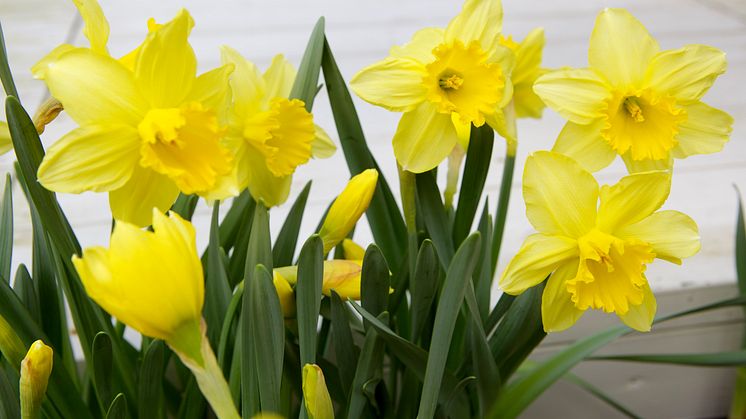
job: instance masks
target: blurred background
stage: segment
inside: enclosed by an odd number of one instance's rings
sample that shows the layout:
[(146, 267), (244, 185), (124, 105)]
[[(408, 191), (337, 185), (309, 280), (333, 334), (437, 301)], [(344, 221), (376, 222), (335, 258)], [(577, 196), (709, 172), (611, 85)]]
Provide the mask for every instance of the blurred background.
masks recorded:
[[(736, 185), (746, 192), (746, 145), (743, 132), (746, 121), (746, 0), (567, 1), (504, 0), (504, 33), (520, 40), (534, 27), (544, 27), (547, 41), (544, 54), (544, 67), (587, 66), (588, 39), (597, 13), (604, 7), (626, 7), (642, 22), (665, 50), (697, 42), (721, 48), (728, 54), (729, 68), (703, 99), (706, 103), (729, 112), (736, 120), (732, 137), (722, 153), (677, 161), (671, 195), (664, 208), (683, 211), (697, 220), (702, 238), (702, 251), (679, 267), (659, 260), (648, 268), (648, 277), (659, 298), (659, 312), (669, 312), (735, 294), (734, 237), (737, 206)], [(171, 19), (182, 6), (190, 11), (197, 22), (190, 39), (198, 58), (200, 72), (219, 66), (219, 45), (231, 45), (264, 71), (275, 54), (282, 53), (297, 66), (317, 17), (325, 15), (327, 36), (341, 70), (347, 80), (358, 70), (386, 56), (390, 46), (407, 42), (415, 30), (428, 26), (444, 26), (462, 7), (458, 0), (319, 0), (315, 1), (195, 0), (100, 0), (111, 27), (109, 50), (115, 56), (123, 55), (143, 40), (149, 16), (161, 22)], [(733, 370), (671, 367), (594, 361), (579, 366), (575, 371), (645, 417), (716, 417), (727, 415), (734, 378)], [(46, 95), (44, 84), (33, 79), (28, 68), (63, 41), (86, 46), (71, 0), (0, 0), (0, 15), (11, 65), (20, 94), (30, 114)], [(648, 335), (632, 335), (603, 350), (607, 353), (698, 352), (735, 350), (740, 346), (743, 323), (740, 309), (732, 309), (661, 326)], [(513, 193), (500, 265), (504, 266), (532, 229), (526, 220), (519, 186), (525, 157), (534, 150), (550, 149), (565, 120), (548, 109), (541, 120), (519, 120), (519, 145)], [(289, 203), (309, 179), (314, 180), (301, 235), (311, 234), (328, 203), (342, 189), (349, 176), (341, 150), (329, 160), (313, 161), (297, 170)], [(58, 197), (83, 246), (107, 245), (111, 220), (106, 194), (58, 195)], [(525, 417), (616, 417), (617, 413), (570, 383), (559, 383), (526, 412)], [(396, 168), (390, 144), (400, 114), (391, 113), (356, 99), (357, 108), (369, 145), (393, 189), (397, 187)], [(15, 263), (30, 263), (31, 225), (21, 189), (15, 186)], [(589, 315), (570, 331), (549, 336), (536, 355), (537, 359), (592, 331), (615, 323), (609, 316)], [(505, 145), (496, 140), (492, 169), (485, 186), (494, 211)], [(324, 89), (315, 102), (314, 116), (338, 144)], [(76, 125), (63, 114), (41, 136), (47, 146)], [(206, 244), (210, 209), (201, 201), (194, 218), (200, 244)], [(614, 183), (627, 172), (619, 161), (599, 174), (600, 183)], [(290, 203), (271, 211), (272, 231), (277, 234)], [(354, 238), (365, 246), (372, 240), (367, 226), (360, 225)], [(12, 172), (13, 153), (0, 157), (0, 173)]]

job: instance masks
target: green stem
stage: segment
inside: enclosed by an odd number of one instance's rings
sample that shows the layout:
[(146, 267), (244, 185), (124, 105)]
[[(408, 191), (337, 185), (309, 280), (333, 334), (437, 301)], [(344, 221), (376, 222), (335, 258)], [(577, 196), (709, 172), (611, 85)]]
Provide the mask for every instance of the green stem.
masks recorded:
[(407, 229), (408, 245), (409, 279), (414, 278), (418, 248), (418, 239), (416, 223), (416, 204), (415, 200), (416, 192), (415, 174), (407, 171), (397, 165), (398, 169), (400, 184), (400, 188), (404, 217)]
[(516, 147), (516, 142), (508, 142), (504, 164), (500, 189), (498, 198), (493, 231), (491, 261), (491, 270), (494, 275), (499, 256), (505, 227), (514, 172)]
[(233, 401), (229, 387), (226, 381), (221, 368), (217, 361), (215, 355), (203, 330), (201, 341), (201, 348), (202, 362), (193, 359), (172, 347), (182, 361), (192, 372), (196, 379), (198, 386), (215, 413), (218, 419), (240, 419), (240, 416)]

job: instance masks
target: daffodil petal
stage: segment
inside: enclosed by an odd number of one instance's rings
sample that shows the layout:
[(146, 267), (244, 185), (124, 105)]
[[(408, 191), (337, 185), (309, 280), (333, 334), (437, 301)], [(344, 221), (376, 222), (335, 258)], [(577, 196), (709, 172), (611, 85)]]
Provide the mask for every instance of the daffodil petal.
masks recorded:
[(204, 108), (213, 110), (217, 115), (219, 120), (222, 121), (226, 118), (226, 111), (229, 107), (231, 98), (229, 86), (229, 79), (235, 66), (227, 64), (204, 73), (197, 77), (192, 87), (191, 91), (186, 98), (187, 101), (195, 101), (201, 103)]
[(468, 148), (471, 132), (471, 123), (467, 122), (463, 122), (459, 115), (456, 113), (451, 113), (451, 120), (457, 133), (458, 137), (458, 142), (462, 149), (461, 151), (462, 155)]
[(134, 169), (138, 165), (140, 141), (137, 131), (132, 127), (124, 125), (111, 126), (101, 125), (87, 125), (73, 130), (56, 142), (48, 151), (39, 168), (38, 174), (39, 182), (48, 189), (56, 192), (79, 193), (86, 191), (104, 192), (122, 187), (130, 178)]
[(641, 332), (646, 332), (650, 331), (657, 309), (657, 304), (656, 299), (649, 285), (646, 281), (643, 287), (643, 300), (641, 304), (632, 306), (629, 307), (629, 311), (623, 315), (619, 315), (620, 320), (629, 327)]
[(433, 49), (444, 41), (444, 30), (440, 28), (435, 28), (431, 27), (421, 29), (414, 34), (410, 42), (401, 46), (393, 46), (389, 53), (391, 57), (412, 59), (424, 64), (428, 64), (434, 60)]
[(571, 294), (567, 289), (566, 281), (573, 279), (577, 273), (578, 267), (578, 261), (572, 261), (561, 264), (551, 275), (548, 280), (542, 295), (542, 302), (541, 307), (543, 327), (546, 333), (553, 332), (559, 332), (567, 329), (574, 325), (581, 316), (583, 315), (584, 311), (577, 308), (571, 299)]
[(434, 107), (427, 103), (423, 103), (413, 111), (405, 113), (401, 119), (393, 139), (394, 153), (403, 169), (415, 173), (421, 173), (429, 170), (439, 165), (450, 153), (458, 141), (458, 136), (449, 114), (439, 114)]
[(74, 3), (84, 23), (83, 33), (89, 41), (93, 51), (103, 54), (108, 54), (107, 49), (107, 44), (109, 36), (109, 25), (100, 6), (96, 0), (73, 0)]
[(658, 44), (650, 35), (647, 30), (637, 19), (624, 9), (606, 8), (598, 16), (591, 37), (588, 57), (590, 66), (599, 71), (614, 85), (628, 87), (639, 85), (643, 81), (646, 70), (651, 61), (659, 50)]
[(664, 92), (682, 102), (697, 101), (702, 97), (714, 82), (717, 77), (725, 72), (727, 65), (725, 53), (717, 48), (704, 45), (688, 45), (682, 48), (675, 50), (664, 51), (655, 56), (649, 69), (649, 83), (657, 89)]
[(351, 88), (359, 97), (372, 104), (383, 107), (389, 110), (399, 112), (409, 112), (416, 108), (425, 98), (427, 90), (422, 80), (426, 75), (425, 67), (420, 63), (411, 59), (389, 57), (381, 61), (365, 68), (356, 74), (350, 81)]
[(669, 195), (671, 182), (671, 175), (667, 172), (653, 172), (639, 173), (626, 176), (613, 186), (605, 185), (601, 187), (597, 223), (600, 230), (614, 234), (618, 228), (635, 223), (649, 216), (661, 207)]
[(657, 212), (633, 224), (623, 226), (615, 232), (616, 236), (622, 239), (634, 239), (644, 241), (650, 245), (657, 258), (680, 264), (682, 259), (692, 256), (698, 252), (701, 247), (697, 224), (690, 217), (677, 211), (667, 210)]
[(246, 118), (251, 114), (259, 111), (260, 106), (266, 90), (266, 86), (265, 82), (256, 66), (242, 56), (235, 50), (227, 46), (221, 46), (221, 60), (224, 64), (229, 63), (234, 65), (235, 69), (231, 77), (230, 86), (231, 86), (234, 105), (236, 112), (240, 118)]
[(728, 113), (709, 106), (701, 102), (696, 102), (685, 107), (687, 114), (687, 120), (679, 126), (679, 132), (675, 139), (679, 142), (672, 150), (673, 157), (684, 158), (697, 154), (709, 154), (721, 151), (725, 144), (729, 141), (732, 130), (733, 119)]
[(187, 10), (182, 9), (174, 19), (149, 34), (142, 46), (135, 65), (135, 76), (138, 84), (141, 88), (152, 106), (158, 108), (167, 108), (178, 107), (191, 89), (196, 77), (196, 55), (187, 40), (194, 23)]
[(11, 150), (13, 147), (12, 141), (7, 123), (0, 121), (0, 155), (1, 155)]
[(592, 175), (569, 157), (553, 152), (540, 151), (530, 155), (526, 161), (523, 178), (523, 194), (526, 205), (526, 213), (527, 217), (536, 230), (545, 234), (558, 234), (573, 238), (581, 237), (595, 227), (598, 195), (598, 184)]
[(658, 160), (634, 160), (629, 153), (626, 153), (621, 156), (629, 173), (633, 174), (638, 173), (654, 171), (670, 171), (673, 166), (673, 158), (671, 152), (666, 158)]
[(517, 143), (517, 133), (515, 121), (515, 115), (511, 115), (507, 113), (515, 114), (515, 110), (509, 106), (498, 110), (492, 114), (487, 115), (485, 119), (488, 125), (492, 128), (509, 143)]
[(499, 287), (505, 292), (512, 295), (516, 295), (540, 283), (563, 262), (577, 256), (578, 252), (577, 241), (566, 237), (540, 234), (534, 234), (526, 238), (519, 251), (508, 264), (499, 281)]
[(337, 147), (323, 128), (315, 124), (315, 137), (311, 145), (311, 151), (314, 158), (327, 159), (335, 154)]
[(450, 21), (445, 32), (445, 39), (447, 42), (458, 40), (466, 44), (475, 40), (479, 42), (483, 50), (488, 51), (492, 50), (492, 47), (497, 44), (502, 27), (503, 13), (501, 1), (497, 0), (466, 0), (460, 13)]
[(534, 84), (534, 92), (551, 108), (569, 121), (579, 124), (588, 124), (604, 116), (607, 107), (607, 103), (611, 96), (609, 88), (605, 81), (593, 71), (588, 69), (564, 69), (550, 72), (539, 77)]
[(136, 126), (144, 116), (147, 106), (143, 97), (139, 95), (131, 72), (111, 57), (95, 53), (88, 49), (76, 48), (62, 53), (56, 60), (49, 62), (46, 70), (37, 69), (43, 76), (52, 96), (61, 102), (67, 114), (80, 125), (99, 124), (109, 122)]
[(165, 176), (157, 173), (152, 170), (143, 168), (138, 166), (133, 172), (129, 180), (123, 187), (109, 192), (109, 201), (113, 217), (117, 220), (125, 221), (140, 227), (149, 226), (152, 222), (152, 213), (154, 207), (162, 212), (168, 210), (178, 196), (179, 190), (172, 180)]
[(530, 80), (536, 77), (540, 71), (545, 40), (544, 28), (535, 28), (521, 41), (515, 52), (515, 65), (511, 77), (514, 84), (518, 84), (522, 82)]
[(56, 61), (66, 53), (77, 49), (86, 50), (86, 48), (81, 48), (68, 44), (60, 44), (31, 67), (31, 73), (33, 74), (34, 78), (44, 80), (46, 77), (46, 73), (50, 64)]
[(595, 172), (609, 166), (616, 156), (615, 152), (602, 137), (601, 132), (604, 120), (598, 120), (590, 124), (583, 125), (567, 122), (558, 137), (551, 151), (563, 154), (572, 158), (587, 170), (591, 172)]
[(282, 54), (278, 54), (273, 59), (269, 67), (262, 76), (265, 82), (266, 90), (265, 101), (268, 103), (271, 99), (278, 98), (288, 98), (292, 89), (293, 84), (295, 80), (297, 72), (293, 66)]

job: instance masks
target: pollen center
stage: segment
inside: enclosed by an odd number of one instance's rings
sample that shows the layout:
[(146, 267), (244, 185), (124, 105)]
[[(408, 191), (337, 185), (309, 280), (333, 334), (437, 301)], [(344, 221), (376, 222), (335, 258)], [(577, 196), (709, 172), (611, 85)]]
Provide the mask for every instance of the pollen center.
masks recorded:
[(168, 176), (175, 182), (181, 191), (188, 194), (207, 191), (214, 186), (218, 176), (227, 173), (230, 169), (230, 158), (228, 152), (219, 144), (223, 131), (218, 125), (214, 112), (204, 109), (198, 102), (191, 102), (179, 108), (151, 109), (137, 127), (141, 138), (141, 154), (140, 165)]
[(667, 158), (671, 149), (676, 146), (679, 125), (686, 120), (686, 113), (681, 107), (677, 105), (675, 99), (667, 96), (657, 95), (648, 90), (634, 92), (618, 93), (608, 102), (608, 113), (606, 117), (606, 123), (602, 131), (602, 136), (618, 154), (628, 153), (633, 160), (659, 160)]
[(426, 66), (426, 74), (423, 78), (423, 83), (427, 91), (427, 100), (436, 106), (439, 112), (449, 114), (454, 113), (458, 115), (463, 123), (473, 123), (477, 126), (484, 125), (485, 117), (495, 113), (502, 98), (505, 85), (504, 75), (498, 63), (492, 62), (488, 53), (483, 50), (478, 42), (474, 41), (466, 45), (458, 41), (438, 45), (433, 51), (435, 60)]
[(567, 282), (567, 288), (576, 307), (582, 310), (590, 308), (603, 310), (607, 312), (615, 312), (622, 315), (627, 313), (630, 307), (642, 304), (643, 288), (647, 280), (644, 276), (645, 266), (655, 258), (649, 245), (638, 241), (625, 241), (597, 230), (593, 230), (579, 239), (580, 263), (576, 277)]

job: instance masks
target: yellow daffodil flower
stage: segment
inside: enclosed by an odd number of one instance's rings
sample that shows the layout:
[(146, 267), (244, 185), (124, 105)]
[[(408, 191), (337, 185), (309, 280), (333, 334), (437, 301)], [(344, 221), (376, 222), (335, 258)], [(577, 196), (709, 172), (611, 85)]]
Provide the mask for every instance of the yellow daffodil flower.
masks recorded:
[(52, 348), (44, 344), (41, 340), (37, 340), (30, 347), (27, 354), (21, 363), (19, 384), (21, 416), (24, 419), (35, 419), (40, 417), (41, 406), (45, 396), (49, 379), (53, 366), (53, 352)]
[[(232, 160), (229, 151), (220, 144), (225, 131), (220, 124), (229, 96), (228, 79), (233, 67), (226, 65), (196, 77), (196, 57), (187, 40), (194, 22), (188, 12), (182, 10), (173, 20), (150, 32), (138, 52), (133, 69), (95, 49), (69, 47), (54, 51), (33, 68), (35, 76), (45, 81), (53, 97), (61, 102), (65, 110), (80, 126), (55, 143), (48, 151), (39, 168), (39, 181), (48, 189), (59, 192), (78, 193), (85, 191), (108, 192), (110, 204), (114, 218), (141, 226), (150, 225), (153, 206), (165, 212), (180, 193), (205, 195), (217, 186), (217, 179), (232, 170)], [(104, 41), (91, 41), (92, 47)]]
[(363, 260), (365, 253), (365, 249), (361, 246), (352, 240), (346, 238), (342, 241), (342, 245), (344, 253), (344, 258), (347, 260)]
[(168, 217), (154, 207), (152, 211), (153, 231), (145, 231), (132, 224), (118, 221), (114, 228), (109, 249), (98, 247), (85, 248), (82, 257), (73, 256), (73, 263), (89, 296), (104, 309), (120, 321), (147, 336), (164, 340), (193, 373), (201, 390), (219, 418), (234, 419), (239, 418), (220, 367), (207, 339), (202, 314), (204, 299), (204, 283), (203, 270), (196, 247), (196, 233), (192, 224), (172, 212)]
[(568, 329), (588, 309), (599, 309), (609, 313), (615, 312), (625, 324), (639, 331), (649, 331), (656, 309), (656, 301), (644, 273), (647, 264), (657, 258), (680, 264), (681, 260), (698, 252), (700, 245), (697, 226), (691, 218), (677, 211), (658, 211), (667, 198), (670, 190), (670, 173), (661, 171), (633, 174), (623, 178), (616, 185), (599, 187), (592, 174), (570, 158), (554, 152), (536, 152), (527, 159), (523, 179), (523, 191), (527, 217), (538, 233), (529, 236), (501, 276), (499, 286), (508, 294), (516, 295), (540, 283), (549, 276), (542, 298), (542, 315), (544, 327), (547, 332)]
[(0, 155), (4, 154), (11, 150), (13, 146), (9, 130), (7, 123), (0, 121)]
[(688, 45), (679, 49), (662, 51), (641, 23), (624, 9), (606, 9), (598, 15), (590, 41), (588, 69), (565, 69), (551, 72), (537, 79), (534, 89), (546, 104), (568, 120), (552, 150), (571, 156), (591, 171), (599, 170), (612, 162), (616, 155), (620, 155), (631, 173), (672, 167), (673, 159), (720, 151), (729, 139), (733, 120), (727, 113), (704, 104), (700, 100), (715, 80), (726, 68), (725, 54), (719, 49), (703, 45)]
[(334, 419), (334, 412), (332, 403), (325, 381), (323, 372), (319, 366), (315, 364), (307, 364), (303, 366), (302, 375), (302, 387), (304, 404), (309, 419)]
[(509, 48), (502, 46), (499, 41), (502, 24), (502, 7), (499, 0), (467, 0), (460, 14), (453, 19), (444, 30), (439, 28), (425, 28), (415, 33), (410, 43), (392, 48), (389, 57), (362, 70), (351, 79), (351, 87), (356, 94), (368, 102), (395, 112), (404, 112), (393, 140), (394, 154), (404, 170), (417, 173), (427, 171), (439, 165), (451, 152), (458, 141), (458, 131), (468, 131), (471, 124), (481, 126), (486, 123), (510, 141), (514, 140), (514, 135), (507, 131), (502, 109), (510, 102), (513, 91), (510, 76), (513, 66), (513, 55)]
[(350, 179), (345, 188), (331, 206), (321, 227), (319, 233), (324, 245), (324, 253), (326, 254), (345, 238), (368, 207), (375, 191), (378, 177), (378, 172), (374, 169), (368, 169)]
[(500, 44), (509, 48), (515, 55), (515, 64), (511, 76), (513, 87), (513, 106), (516, 118), (541, 118), (545, 104), (532, 89), (537, 78), (547, 72), (541, 65), (545, 38), (543, 28), (535, 28), (520, 42), (514, 41), (511, 36), (506, 37), (500, 36)]
[[(323, 266), (322, 294), (330, 297), (333, 289), (341, 298), (345, 299), (350, 298), (354, 300), (360, 300), (360, 293), (362, 266), (362, 260), (353, 260), (334, 259), (324, 261)], [(297, 282), (297, 266), (288, 266), (274, 269), (275, 278), (282, 278), (290, 284), (294, 286)], [(279, 296), (280, 288), (275, 284)], [(285, 312), (285, 306), (283, 306), (283, 312)]]
[(283, 277), (280, 270), (275, 269), (273, 272), (273, 281), (280, 303), (283, 315), (286, 318), (294, 318), (296, 313), (295, 295), (289, 281)]
[(311, 113), (306, 110), (303, 100), (288, 99), (296, 76), (296, 69), (281, 55), (275, 56), (270, 67), (261, 75), (256, 66), (230, 47), (222, 47), (222, 62), (236, 67), (230, 81), (233, 97), (233, 103), (229, 116), (229, 129), (224, 142), (236, 158), (236, 163), (231, 173), (221, 180), (221, 186), (213, 195), (218, 198), (237, 194), (247, 187), (254, 199), (269, 207), (280, 205), (287, 200), (293, 173), (297, 167), (307, 162), (311, 157), (322, 158), (330, 157), (335, 152), (336, 148), (324, 130), (315, 124)]

